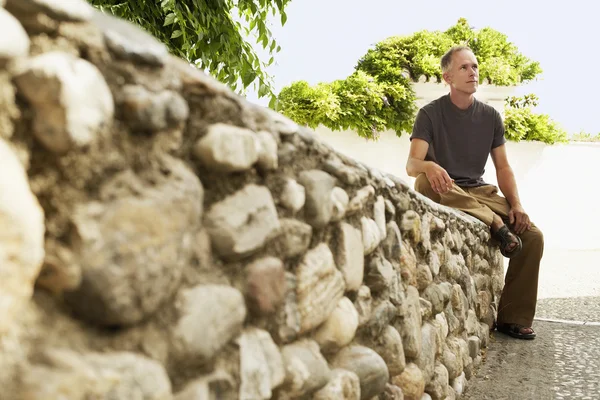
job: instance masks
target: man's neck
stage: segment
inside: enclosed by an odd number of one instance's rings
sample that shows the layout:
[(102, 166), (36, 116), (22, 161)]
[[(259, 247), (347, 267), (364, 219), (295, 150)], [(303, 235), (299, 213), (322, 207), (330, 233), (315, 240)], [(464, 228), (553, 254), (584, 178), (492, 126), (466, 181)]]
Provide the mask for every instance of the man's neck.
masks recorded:
[(454, 105), (455, 105), (460, 109), (465, 110), (469, 108), (473, 104), (474, 100), (473, 94), (469, 94), (455, 90), (450, 90), (450, 99)]

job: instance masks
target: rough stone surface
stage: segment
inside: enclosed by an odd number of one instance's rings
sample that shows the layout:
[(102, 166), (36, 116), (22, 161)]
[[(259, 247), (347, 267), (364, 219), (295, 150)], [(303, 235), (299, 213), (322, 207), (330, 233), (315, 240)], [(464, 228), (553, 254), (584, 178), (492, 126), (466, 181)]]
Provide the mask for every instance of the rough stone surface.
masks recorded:
[(330, 381), (327, 385), (313, 395), (312, 400), (360, 400), (360, 382), (358, 376), (353, 372), (342, 369), (334, 369), (332, 372)]
[(89, 145), (102, 134), (102, 129), (111, 124), (114, 112), (113, 97), (101, 73), (93, 64), (66, 53), (50, 52), (38, 56), (26, 62), (15, 79), (19, 92), (23, 94), (32, 105), (35, 112), (33, 127), (33, 131), (39, 141), (50, 151), (61, 154), (65, 153), (72, 148), (79, 148)]
[(247, 298), (251, 309), (261, 314), (271, 314), (276, 310), (283, 300), (285, 294), (286, 284), (284, 267), (282, 261), (274, 257), (267, 257), (256, 260), (247, 266)]
[(243, 322), (246, 316), (246, 309), (242, 294), (234, 288), (223, 285), (201, 285), (181, 292), (179, 303), (180, 317), (178, 322), (172, 329), (180, 357), (195, 362), (205, 363), (214, 357), (220, 349), (241, 331)]
[(304, 254), (309, 247), (312, 235), (313, 229), (311, 226), (298, 220), (285, 218), (280, 220), (280, 234), (273, 242), (274, 247), (279, 248), (283, 258), (292, 258)]
[(215, 250), (223, 257), (233, 259), (242, 257), (251, 254), (262, 247), (267, 241), (275, 236), (278, 232), (280, 225), (271, 193), (265, 187), (249, 184), (244, 188), (214, 205), (208, 210), (205, 220), (206, 228), (210, 235)]
[(336, 307), (324, 323), (319, 326), (314, 335), (314, 338), (320, 346), (322, 351), (336, 350), (349, 344), (353, 339), (358, 327), (358, 313), (350, 300), (346, 297), (342, 297), (338, 302)]
[(240, 352), (240, 381), (239, 400), (271, 399), (272, 394), (272, 390), (284, 382), (285, 374), (283, 359), (278, 348), (272, 339), (268, 332), (254, 328), (247, 328), (242, 334), (239, 340)]
[(306, 198), (305, 191), (304, 187), (292, 179), (287, 179), (281, 194), (280, 199), (281, 204), (286, 208), (294, 212), (298, 211), (304, 206)]
[(398, 399), (455, 399), (483, 362), (503, 285), (504, 261), (484, 224), (471, 217), (440, 205), (413, 191), (405, 182), (337, 152), (307, 128), (268, 108), (253, 104), (184, 60), (171, 56), (164, 45), (129, 22), (99, 12), (83, 0), (0, 0), (0, 66), (0, 185), (0, 218), (5, 229), (0, 237), (0, 312), (0, 397), (10, 399), (64, 398), (133, 399)]
[(333, 214), (333, 203), (331, 193), (335, 185), (335, 180), (331, 175), (319, 170), (302, 171), (298, 178), (299, 183), (305, 187), (306, 194), (305, 215), (306, 221), (315, 228), (322, 228), (330, 222)]
[(258, 152), (255, 135), (253, 132), (247, 129), (220, 123), (211, 126), (205, 136), (198, 140), (194, 148), (194, 153), (207, 168), (222, 172), (236, 172), (248, 170), (258, 159)]
[(370, 399), (377, 394), (385, 390), (386, 384), (389, 378), (389, 373), (384, 360), (375, 352), (367, 347), (352, 345), (339, 351), (331, 362), (334, 367), (348, 370), (354, 372), (358, 377), (360, 381), (360, 387), (361, 399)]
[(308, 251), (304, 257), (297, 270), (297, 297), (298, 305), (301, 321), (301, 328), (300, 333), (304, 333), (318, 326), (326, 320), (337, 305), (338, 301), (342, 298), (344, 291), (344, 282), (341, 272), (336, 269), (332, 254), (327, 245), (321, 244), (315, 248)]
[(420, 400), (424, 393), (425, 387), (425, 383), (422, 372), (417, 365), (413, 363), (409, 363), (401, 374), (392, 378), (392, 384), (393, 384), (401, 388), (404, 395), (404, 399), (409, 400)]
[[(105, 203), (93, 202), (76, 207), (72, 214), (74, 263), (81, 267), (82, 273), (81, 283), (75, 290), (65, 293), (65, 301), (81, 318), (103, 325), (126, 325), (139, 322), (154, 313), (178, 288), (183, 272), (193, 253), (193, 238), (202, 215), (203, 189), (197, 177), (179, 161), (163, 165), (169, 173), (169, 179), (162, 173), (151, 174), (154, 186), (129, 172), (118, 175), (102, 189), (107, 193), (115, 193), (119, 190), (137, 191), (136, 195), (128, 194)], [(170, 214), (162, 213), (165, 209), (171, 210)]]
[(325, 386), (331, 380), (331, 372), (327, 362), (321, 354), (317, 343), (309, 340), (304, 340), (282, 347), (282, 353), (286, 370), (286, 376), (283, 384), (288, 395), (292, 398), (300, 398), (303, 396), (309, 396)]
[(335, 248), (335, 263), (342, 273), (346, 284), (346, 290), (355, 291), (359, 289), (363, 281), (364, 271), (364, 250), (361, 235), (359, 231), (347, 223), (342, 223), (338, 226), (334, 239), (337, 245)]
[(81, 355), (68, 350), (58, 349), (44, 351), (41, 362), (27, 369), (22, 377), (22, 387), (21, 398), (26, 400), (67, 398), (71, 399), (96, 398), (166, 400), (172, 399), (171, 383), (163, 367), (156, 361), (132, 353), (116, 352), (111, 354), (89, 353)]
[(30, 43), (29, 37), (17, 19), (8, 12), (0, 7), (0, 62), (4, 62), (18, 57), (22, 57), (27, 55), (29, 51)]

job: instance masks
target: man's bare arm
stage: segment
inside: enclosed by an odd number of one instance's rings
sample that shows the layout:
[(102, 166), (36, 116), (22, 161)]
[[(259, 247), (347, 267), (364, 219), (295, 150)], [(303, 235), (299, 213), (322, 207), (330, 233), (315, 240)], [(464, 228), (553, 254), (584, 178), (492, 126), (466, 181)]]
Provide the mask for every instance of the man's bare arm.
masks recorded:
[(491, 153), (492, 160), (496, 169), (498, 185), (508, 202), (511, 208), (509, 215), (510, 223), (514, 225), (514, 230), (518, 235), (531, 228), (531, 223), (528, 215), (523, 208), (519, 196), (515, 177), (512, 168), (509, 164), (505, 145), (501, 145), (493, 149)]
[(505, 145), (501, 145), (491, 150), (491, 155), (496, 171), (498, 186), (511, 206), (511, 207), (520, 206), (521, 202), (519, 196), (515, 177), (512, 168), (509, 164)]
[(430, 144), (424, 140), (415, 138), (412, 139), (406, 167), (407, 174), (412, 177), (417, 177), (420, 173), (425, 173), (430, 183), (433, 190), (437, 193), (445, 193), (451, 189), (452, 185), (452, 181), (447, 172), (436, 163), (429, 161), (424, 161)]

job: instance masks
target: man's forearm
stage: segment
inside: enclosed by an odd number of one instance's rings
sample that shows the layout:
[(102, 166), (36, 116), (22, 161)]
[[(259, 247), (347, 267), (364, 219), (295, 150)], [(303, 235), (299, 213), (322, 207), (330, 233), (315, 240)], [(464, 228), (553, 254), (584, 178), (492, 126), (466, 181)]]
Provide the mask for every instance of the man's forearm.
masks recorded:
[(407, 174), (412, 177), (417, 177), (420, 173), (425, 173), (428, 166), (433, 163), (432, 161), (418, 160), (420, 159), (410, 157), (408, 161), (406, 166)]
[(497, 175), (498, 185), (501, 191), (504, 195), (511, 207), (514, 207), (521, 204), (520, 199), (518, 193), (516, 181), (513, 171), (511, 167), (505, 167), (497, 171)]

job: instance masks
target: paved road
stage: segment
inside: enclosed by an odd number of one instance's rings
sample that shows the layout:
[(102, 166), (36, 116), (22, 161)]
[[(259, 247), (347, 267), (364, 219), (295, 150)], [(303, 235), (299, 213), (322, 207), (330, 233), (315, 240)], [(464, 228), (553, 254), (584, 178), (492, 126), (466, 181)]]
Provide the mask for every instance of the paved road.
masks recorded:
[[(505, 400), (520, 399), (543, 400), (600, 400), (600, 325), (568, 324), (536, 320), (533, 326), (539, 336), (533, 341), (516, 340), (499, 333), (494, 333), (484, 362), (470, 382), (467, 390), (462, 398), (470, 400)], [(600, 250), (576, 251), (546, 249), (541, 267), (536, 318), (545, 319), (579, 321), (585, 323), (600, 322)]]
[(535, 321), (534, 328), (539, 336), (533, 341), (516, 340), (496, 332), (488, 349), (485, 362), (471, 381), (462, 398), (472, 400), (511, 400), (515, 399), (548, 400), (595, 400), (600, 398), (600, 327)]

